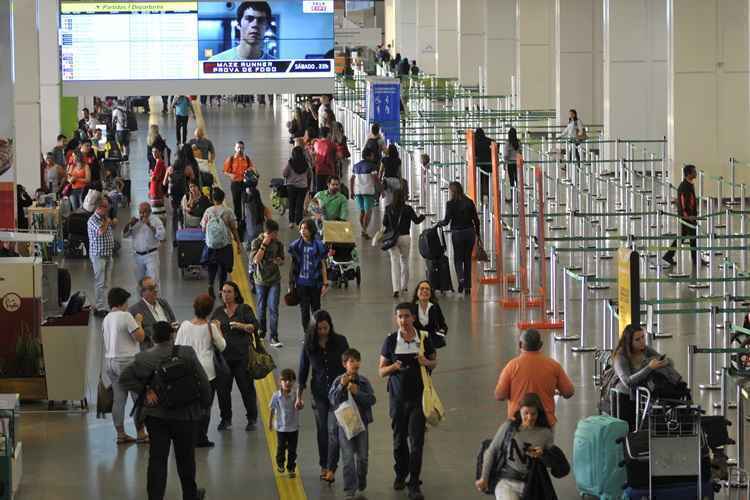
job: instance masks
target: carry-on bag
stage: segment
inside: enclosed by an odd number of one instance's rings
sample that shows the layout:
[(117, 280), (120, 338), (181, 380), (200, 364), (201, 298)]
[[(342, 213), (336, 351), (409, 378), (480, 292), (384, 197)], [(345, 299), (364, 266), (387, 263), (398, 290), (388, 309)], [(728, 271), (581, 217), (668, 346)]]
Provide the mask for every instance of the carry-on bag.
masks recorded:
[(610, 416), (598, 415), (586, 418), (579, 422), (574, 435), (573, 458), (573, 470), (579, 492), (598, 497), (604, 500), (621, 499), (627, 478), (624, 466), (623, 441), (628, 432), (628, 422)]

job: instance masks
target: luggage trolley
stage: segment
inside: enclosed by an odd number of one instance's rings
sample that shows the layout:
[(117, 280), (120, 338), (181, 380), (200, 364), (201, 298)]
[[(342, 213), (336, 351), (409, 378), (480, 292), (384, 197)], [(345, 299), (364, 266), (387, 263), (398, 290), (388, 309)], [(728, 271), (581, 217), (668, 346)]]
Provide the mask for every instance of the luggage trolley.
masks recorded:
[(637, 408), (636, 419), (637, 431), (626, 438), (626, 455), (632, 460), (638, 462), (648, 462), (648, 498), (658, 498), (661, 490), (669, 489), (668, 483), (681, 491), (692, 490), (691, 481), (695, 480), (697, 484), (695, 497), (691, 494), (683, 498), (713, 498), (713, 490), (710, 482), (703, 483), (710, 478), (703, 476), (703, 452), (705, 443), (701, 423), (702, 411), (700, 406), (680, 401), (666, 402), (654, 400), (648, 388), (638, 387), (636, 395)]

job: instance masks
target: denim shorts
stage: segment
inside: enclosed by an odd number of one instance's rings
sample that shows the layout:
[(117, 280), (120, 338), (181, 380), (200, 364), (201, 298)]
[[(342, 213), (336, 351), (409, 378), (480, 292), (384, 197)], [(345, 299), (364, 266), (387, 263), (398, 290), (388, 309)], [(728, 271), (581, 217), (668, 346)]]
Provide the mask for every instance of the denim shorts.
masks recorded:
[(368, 195), (356, 194), (355, 199), (357, 206), (360, 211), (365, 212), (373, 208), (375, 204), (375, 195)]

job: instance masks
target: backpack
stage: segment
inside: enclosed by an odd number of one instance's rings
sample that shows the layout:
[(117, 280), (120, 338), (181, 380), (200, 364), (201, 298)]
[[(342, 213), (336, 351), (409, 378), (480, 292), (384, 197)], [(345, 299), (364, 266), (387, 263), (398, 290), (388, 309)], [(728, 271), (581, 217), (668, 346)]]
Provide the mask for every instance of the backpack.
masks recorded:
[(420, 254), (424, 259), (431, 260), (438, 260), (444, 255), (445, 247), (442, 230), (437, 226), (433, 226), (421, 231), (419, 238), (419, 250)]
[(382, 158), (382, 150), (378, 139), (372, 138), (368, 138), (365, 145), (364, 150), (370, 150), (376, 154), (375, 163), (379, 164)]
[(230, 238), (228, 229), (226, 224), (221, 215), (212, 214), (208, 219), (205, 230), (206, 236), (206, 245), (211, 249), (218, 249), (223, 248), (230, 244)]
[(186, 192), (187, 185), (187, 181), (184, 168), (177, 168), (173, 166), (172, 172), (170, 178), (170, 192), (174, 198), (176, 196), (182, 197)]
[(319, 175), (335, 175), (336, 149), (335, 145), (330, 140), (317, 140), (315, 146), (315, 161), (314, 166), (315, 172)]
[(159, 405), (167, 409), (177, 409), (186, 407), (200, 400), (200, 380), (190, 363), (180, 357), (178, 353), (178, 346), (174, 345), (172, 349), (170, 356), (162, 362), (154, 372), (151, 385), (158, 397)]

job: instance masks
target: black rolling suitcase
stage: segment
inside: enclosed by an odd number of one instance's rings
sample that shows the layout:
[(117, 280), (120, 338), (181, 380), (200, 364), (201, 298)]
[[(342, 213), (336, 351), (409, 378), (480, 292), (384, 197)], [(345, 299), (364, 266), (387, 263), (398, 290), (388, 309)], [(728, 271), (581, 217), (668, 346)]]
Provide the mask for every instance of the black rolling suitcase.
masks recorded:
[(66, 220), (63, 229), (64, 237), (65, 255), (68, 257), (86, 257), (88, 254), (88, 232), (87, 225), (90, 214), (86, 212), (77, 211), (70, 214)]
[(201, 260), (205, 243), (204, 244), (205, 237), (201, 228), (188, 228), (177, 231), (176, 235), (177, 247), (178, 266), (184, 278), (188, 272), (195, 277), (200, 277)]
[(426, 260), (426, 278), (430, 283), (433, 290), (446, 292), (454, 290), (451, 277), (449, 261), (447, 256), (443, 255), (439, 258), (434, 260)]

